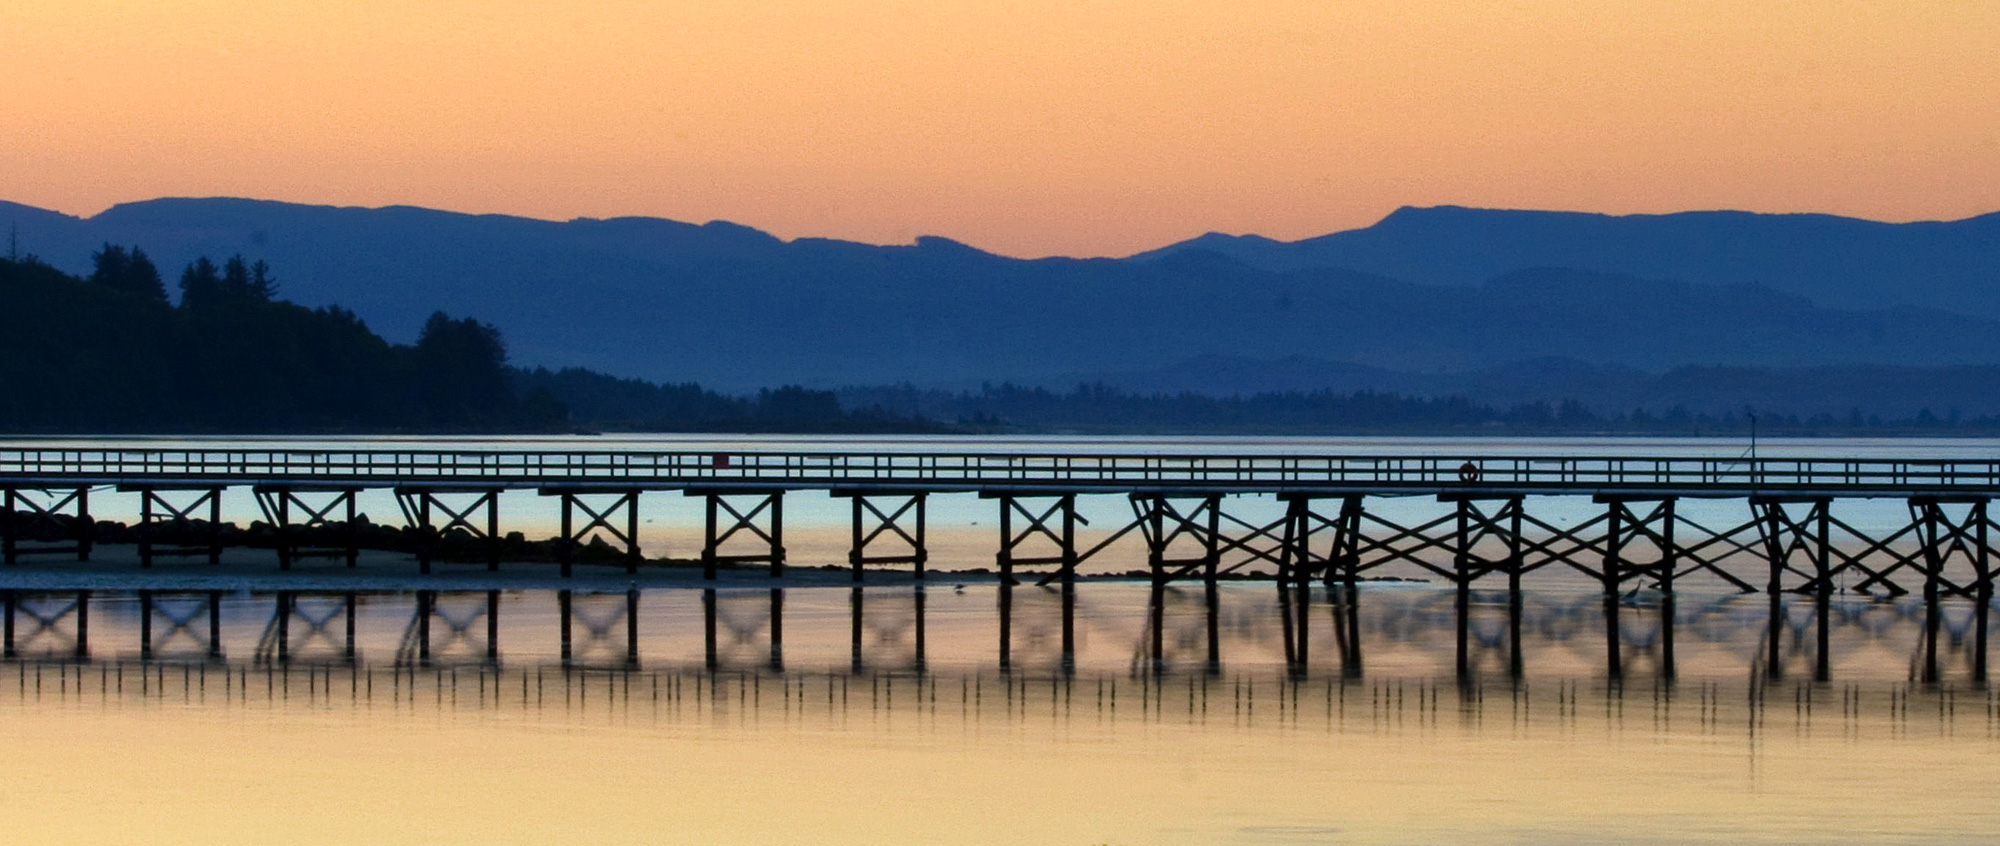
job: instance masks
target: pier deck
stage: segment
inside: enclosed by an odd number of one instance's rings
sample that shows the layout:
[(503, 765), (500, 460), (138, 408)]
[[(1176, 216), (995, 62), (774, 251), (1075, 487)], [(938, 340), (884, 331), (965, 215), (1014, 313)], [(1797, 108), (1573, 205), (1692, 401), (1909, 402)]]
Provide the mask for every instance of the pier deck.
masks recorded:
[(941, 492), (1030, 490), (1054, 493), (1356, 493), (1372, 495), (1517, 494), (1720, 497), (1771, 495), (1858, 497), (1967, 494), (1985, 496), (2000, 490), (2000, 461), (1809, 458), (1755, 459), (1628, 456), (1166, 455), (1119, 453), (853, 452), (747, 452), (479, 450), (15, 450), (0, 450), (0, 484), (107, 484), (415, 486), (474, 489), (546, 488), (672, 490), (708, 487), (775, 491), (845, 489)]

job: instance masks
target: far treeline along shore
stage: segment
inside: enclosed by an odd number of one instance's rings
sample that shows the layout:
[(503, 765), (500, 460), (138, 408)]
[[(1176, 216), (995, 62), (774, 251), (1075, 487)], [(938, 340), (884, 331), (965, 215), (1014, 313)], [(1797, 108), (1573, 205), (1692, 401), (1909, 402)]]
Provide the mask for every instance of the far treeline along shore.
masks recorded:
[[(279, 300), (280, 280), (263, 261), (197, 259), (179, 272), (175, 303), (160, 271), (142, 249), (107, 244), (94, 254), (89, 276), (69, 275), (32, 256), (0, 257), (0, 431), (11, 433), (512, 433), (590, 431), (868, 433), (968, 432), (1486, 434), (1592, 433), (1717, 434), (1746, 432), (1753, 413), (1696, 414), (1680, 407), (1606, 414), (1573, 400), (1536, 400), (1502, 408), (1455, 396), (1421, 397), (1374, 391), (1287, 391), (1223, 397), (1186, 393), (1138, 393), (1087, 383), (1066, 392), (1007, 384), (957, 392), (898, 385), (824, 391), (788, 386), (733, 397), (690, 384), (660, 384), (584, 370), (511, 367), (499, 329), (472, 319), (432, 313), (414, 345), (392, 344), (371, 331), (353, 312), (334, 306), (312, 309)], [(1764, 412), (1757, 421), (1769, 434), (2000, 434), (2000, 418), (1924, 410), (1909, 418)], [(1737, 380), (1759, 375), (1736, 367), (1718, 374)]]
[(831, 393), (784, 388), (741, 399), (687, 387), (640, 385), (579, 371), (525, 373), (509, 367), (500, 331), (473, 319), (433, 313), (413, 346), (391, 344), (369, 330), (353, 313), (336, 307), (310, 309), (276, 299), (279, 281), (263, 263), (195, 261), (180, 273), (178, 306), (170, 302), (161, 274), (143, 251), (108, 245), (95, 254), (95, 271), (85, 279), (65, 274), (31, 257), (0, 260), (0, 430), (17, 433), (202, 433), (561, 432), (596, 422), (568, 411), (555, 391), (574, 392), (587, 410), (596, 395), (644, 395), (648, 419), (663, 430), (843, 432), (929, 430), (922, 421), (881, 419), (843, 412)]

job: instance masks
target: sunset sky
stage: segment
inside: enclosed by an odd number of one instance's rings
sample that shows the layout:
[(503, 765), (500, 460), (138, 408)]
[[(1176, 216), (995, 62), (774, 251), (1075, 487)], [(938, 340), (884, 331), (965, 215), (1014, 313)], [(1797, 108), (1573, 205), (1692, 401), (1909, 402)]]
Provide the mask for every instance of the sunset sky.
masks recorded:
[(395, 0), (8, 0), (0, 6), (0, 198), (81, 215), (155, 196), (239, 196), (340, 205), (406, 204), (557, 219), (630, 215), (733, 220), (780, 234), (894, 242), (936, 233), (1009, 255), (1120, 255), (1213, 230), (1295, 239), (1368, 224), (1399, 205), (1451, 204), (1629, 213), (1715, 208), (1825, 212), (1889, 220), (1954, 219), (2000, 209), (2000, 3), (1639, 0), (1439, 3), (1420, 0), (1065, 0), (1058, 2), (831, 0)]

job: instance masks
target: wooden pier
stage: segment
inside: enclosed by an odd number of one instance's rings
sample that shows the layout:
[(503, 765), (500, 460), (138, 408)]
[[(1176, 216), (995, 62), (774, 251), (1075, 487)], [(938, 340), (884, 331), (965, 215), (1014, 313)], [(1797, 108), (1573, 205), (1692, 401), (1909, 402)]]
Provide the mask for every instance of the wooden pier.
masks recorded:
[[(1499, 580), (1516, 591), (1524, 578), (1551, 567), (1579, 572), (1601, 583), (1606, 597), (1643, 587), (1672, 593), (1679, 580), (1698, 575), (1744, 591), (1990, 597), (1996, 532), (1988, 504), (2000, 491), (2000, 461), (1804, 458), (1760, 459), (1621, 456), (1170, 455), (1127, 453), (460, 450), (0, 449), (0, 532), (8, 565), (30, 555), (90, 557), (93, 496), (136, 495), (142, 499), (142, 565), (167, 555), (218, 556), (215, 540), (164, 547), (149, 540), (162, 525), (214, 527), (225, 491), (249, 490), (274, 531), (279, 568), (316, 554), (355, 561), (356, 496), (367, 491), (394, 491), (424, 573), (436, 538), (453, 531), (488, 543), (487, 567), (501, 567), (499, 492), (529, 489), (560, 500), (565, 575), (570, 550), (592, 538), (622, 549), (628, 570), (641, 564), (637, 533), (647, 498), (664, 494), (703, 498), (706, 517), (700, 558), (710, 579), (722, 565), (764, 564), (777, 576), (785, 567), (784, 510), (787, 493), (816, 490), (851, 500), (854, 534), (848, 561), (858, 582), (867, 568), (910, 567), (920, 579), (927, 568), (927, 499), (964, 492), (993, 501), (1000, 526), (995, 562), (1004, 580), (1072, 583), (1081, 565), (1115, 543), (1143, 543), (1155, 584), (1259, 574), (1289, 585), (1353, 583), (1399, 561), (1467, 589)], [(1840, 513), (1847, 503), (1887, 499), (1903, 502), (1909, 518), (1894, 530), (1864, 530)], [(1078, 499), (1116, 497), (1129, 504), (1130, 521), (1083, 539)], [(1378, 503), (1398, 497), (1429, 497), (1451, 506), (1447, 517), (1400, 525)], [(1696, 498), (1740, 501), (1739, 517), (1713, 526), (1698, 522), (1676, 505)], [(1588, 504), (1595, 517), (1566, 526), (1541, 514), (1556, 499)], [(1243, 497), (1275, 499), (1285, 506), (1277, 521), (1247, 518)], [(75, 536), (52, 538), (51, 526), (70, 526)]]

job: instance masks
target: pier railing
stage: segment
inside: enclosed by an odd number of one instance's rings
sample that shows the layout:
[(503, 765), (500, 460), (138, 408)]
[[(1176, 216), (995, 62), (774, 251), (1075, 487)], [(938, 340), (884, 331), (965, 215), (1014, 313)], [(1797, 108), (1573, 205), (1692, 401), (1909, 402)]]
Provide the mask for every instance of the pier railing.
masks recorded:
[(530, 486), (610, 486), (650, 489), (726, 486), (780, 490), (826, 488), (1106, 491), (1189, 490), (1244, 493), (1307, 490), (1425, 493), (1488, 491), (1515, 493), (1644, 492), (1722, 496), (1768, 493), (1831, 493), (1845, 496), (2000, 492), (2000, 461), (1807, 458), (1762, 459), (1598, 456), (1191, 455), (926, 452), (337, 450), (122, 450), (0, 449), (0, 480), (12, 483), (158, 483)]

